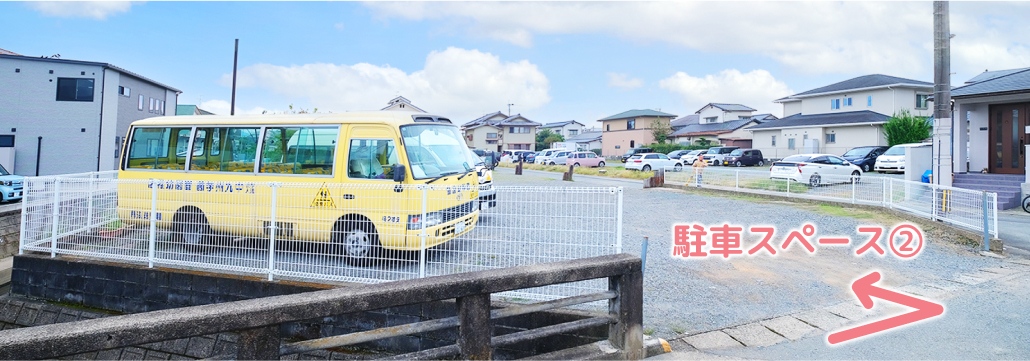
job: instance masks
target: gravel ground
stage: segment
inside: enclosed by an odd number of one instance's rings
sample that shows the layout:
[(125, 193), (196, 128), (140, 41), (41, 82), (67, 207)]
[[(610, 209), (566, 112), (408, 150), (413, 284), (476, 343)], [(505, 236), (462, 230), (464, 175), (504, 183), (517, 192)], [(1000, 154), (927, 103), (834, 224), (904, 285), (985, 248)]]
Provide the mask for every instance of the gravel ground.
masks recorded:
[[(527, 171), (516, 177), (513, 169), (497, 168), (495, 175), (497, 185), (543, 186), (624, 186), (624, 252), (640, 255), (643, 237), (649, 237), (644, 288), (644, 323), (646, 331), (664, 339), (737, 325), (852, 300), (850, 283), (876, 269), (883, 274), (882, 286), (895, 287), (931, 280), (950, 278), (955, 274), (990, 266), (1001, 261), (980, 256), (974, 246), (958, 244), (961, 238), (946, 228), (926, 229), (926, 244), (918, 257), (902, 261), (889, 252), (883, 257), (869, 253), (858, 258), (852, 254), (864, 240), (855, 231), (857, 226), (878, 224), (889, 228), (898, 222), (917, 219), (913, 216), (899, 216), (905, 218), (874, 217), (880, 221), (868, 220), (870, 212), (861, 212), (866, 220), (841, 215), (840, 207), (820, 207), (773, 200), (760, 200), (713, 193), (664, 189), (642, 189), (641, 182), (578, 175), (574, 183), (562, 182), (558, 173)], [(708, 226), (720, 225), (724, 222), (741, 226), (772, 225), (779, 229), (772, 242), (779, 252), (774, 258), (762, 252), (753, 257), (686, 259), (671, 257), (671, 231), (673, 223), (698, 223)], [(798, 229), (807, 222), (818, 227), (817, 235), (852, 237), (852, 243), (847, 246), (821, 246), (817, 244), (814, 256), (795, 243), (786, 252), (778, 248), (789, 230)], [(744, 248), (756, 244), (759, 236), (745, 234)]]

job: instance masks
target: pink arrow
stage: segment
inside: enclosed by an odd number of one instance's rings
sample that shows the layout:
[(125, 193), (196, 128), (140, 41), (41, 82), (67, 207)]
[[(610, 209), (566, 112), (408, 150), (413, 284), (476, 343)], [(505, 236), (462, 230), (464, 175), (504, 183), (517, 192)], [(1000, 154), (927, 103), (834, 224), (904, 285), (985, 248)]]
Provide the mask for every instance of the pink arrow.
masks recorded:
[(852, 288), (857, 297), (866, 309), (871, 309), (873, 305), (872, 297), (899, 304), (915, 309), (915, 311), (891, 317), (863, 325), (829, 334), (828, 339), (829, 344), (836, 344), (885, 331), (894, 328), (942, 315), (944, 311), (943, 305), (921, 299), (872, 285), (881, 279), (879, 272), (873, 272), (853, 282)]

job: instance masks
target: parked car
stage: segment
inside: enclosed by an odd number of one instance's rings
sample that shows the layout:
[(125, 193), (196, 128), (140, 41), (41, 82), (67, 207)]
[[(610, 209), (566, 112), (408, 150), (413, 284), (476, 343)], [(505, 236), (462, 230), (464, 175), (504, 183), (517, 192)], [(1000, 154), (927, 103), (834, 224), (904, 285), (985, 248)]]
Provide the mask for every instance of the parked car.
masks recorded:
[(770, 169), (770, 178), (777, 179), (790, 179), (802, 183), (806, 183), (813, 187), (837, 181), (842, 182), (859, 181), (862, 173), (859, 167), (838, 156), (827, 154), (796, 154), (773, 163)]
[(874, 167), (874, 171), (885, 173), (891, 172), (900, 173), (904, 173), (905, 169), (905, 149), (909, 147), (926, 146), (930, 146), (930, 143), (910, 143), (906, 144), (900, 144), (891, 147), (876, 159)]
[(567, 150), (563, 150), (554, 153), (549, 158), (546, 164), (551, 165), (566, 165), (567, 157), (575, 151)]
[(570, 163), (574, 166), (579, 167), (579, 166), (590, 167), (604, 167), (605, 165), (604, 158), (598, 156), (593, 152), (575, 152), (568, 156), (566, 164)]
[(23, 196), (24, 177), (22, 176), (10, 174), (1, 164), (0, 167), (0, 202), (7, 202), (20, 200)]
[(733, 165), (738, 167), (743, 166), (749, 166), (753, 165), (762, 166), (765, 164), (763, 155), (761, 151), (757, 149), (736, 149), (724, 157), (723, 165)]
[(709, 148), (707, 153), (703, 157), (706, 162), (712, 165), (723, 165), (724, 160), (725, 156), (737, 149), (740, 147), (732, 146), (722, 146), (720, 147), (715, 147)]
[(640, 147), (638, 148), (634, 148), (630, 149), (623, 155), (622, 155), (621, 159), (623, 163), (626, 163), (628, 159), (634, 155), (645, 153), (650, 153), (654, 151), (650, 148)]
[(676, 150), (667, 154), (670, 159), (679, 159), (684, 155), (692, 151), (690, 150)]
[(539, 164), (549, 164), (550, 158), (554, 156), (557, 152), (564, 151), (568, 151), (568, 149), (560, 148), (548, 148), (550, 149), (545, 149), (538, 152), (534, 163)]
[(688, 165), (692, 165), (697, 158), (702, 156), (708, 152), (707, 150), (693, 150), (683, 155), (680, 159), (684, 164)]
[(525, 152), (527, 153), (523, 153), (524, 162), (529, 163), (535, 163), (536, 155), (536, 153), (532, 152)]
[(633, 170), (650, 171), (653, 169), (673, 167), (676, 172), (682, 170), (682, 162), (677, 159), (670, 159), (667, 155), (659, 153), (642, 153), (630, 157), (625, 164), (625, 168), (628, 170)]
[(890, 147), (882, 146), (864, 146), (853, 148), (844, 153), (841, 157), (860, 167), (864, 172), (868, 172), (872, 171), (878, 157), (888, 150)]

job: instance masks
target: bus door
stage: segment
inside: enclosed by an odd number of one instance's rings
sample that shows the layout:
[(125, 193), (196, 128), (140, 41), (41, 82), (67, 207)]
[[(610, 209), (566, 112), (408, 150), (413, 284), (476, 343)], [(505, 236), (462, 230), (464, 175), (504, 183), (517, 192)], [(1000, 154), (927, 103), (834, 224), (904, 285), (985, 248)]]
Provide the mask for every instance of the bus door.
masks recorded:
[[(421, 202), (421, 193), (393, 180), (393, 167), (401, 163), (399, 156), (400, 148), (396, 130), (386, 126), (364, 125), (355, 125), (350, 127), (349, 135), (340, 148), (346, 150), (344, 156), (345, 165), (340, 193), (334, 195), (341, 211), (347, 214), (357, 213), (370, 220), (375, 227), (381, 244), (384, 248), (391, 249), (411, 247), (406, 241), (405, 237), (411, 215), (421, 213), (421, 205), (415, 209), (416, 203)], [(418, 202), (414, 199), (417, 194)]]

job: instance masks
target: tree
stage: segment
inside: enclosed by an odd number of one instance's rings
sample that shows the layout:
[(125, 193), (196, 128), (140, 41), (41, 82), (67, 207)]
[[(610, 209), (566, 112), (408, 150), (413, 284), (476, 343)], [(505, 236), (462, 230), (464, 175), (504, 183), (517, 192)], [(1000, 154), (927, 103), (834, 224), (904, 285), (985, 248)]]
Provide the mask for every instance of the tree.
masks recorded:
[(672, 132), (671, 125), (667, 122), (665, 122), (660, 119), (652, 122), (651, 130), (654, 141), (659, 144), (663, 144), (667, 140), (669, 136)]
[(564, 141), (564, 137), (548, 129), (540, 130), (536, 135), (536, 150), (540, 150), (547, 149), (552, 143)]
[(705, 137), (701, 137), (696, 140), (697, 145), (705, 147), (707, 147), (711, 145), (712, 141), (704, 138)]
[[(289, 104), (288, 107), (289, 111), (285, 111), (281, 114), (306, 114), (311, 113), (313, 114), (319, 112), (317, 107), (310, 111), (299, 107), (295, 110), (293, 104)], [(278, 113), (267, 111), (269, 110), (264, 110), (261, 114), (276, 114)]]
[(914, 116), (907, 110), (901, 110), (893, 115), (884, 125), (884, 130), (889, 146), (908, 143), (917, 143), (923, 140), (931, 137), (932, 126), (929, 120), (925, 117)]

